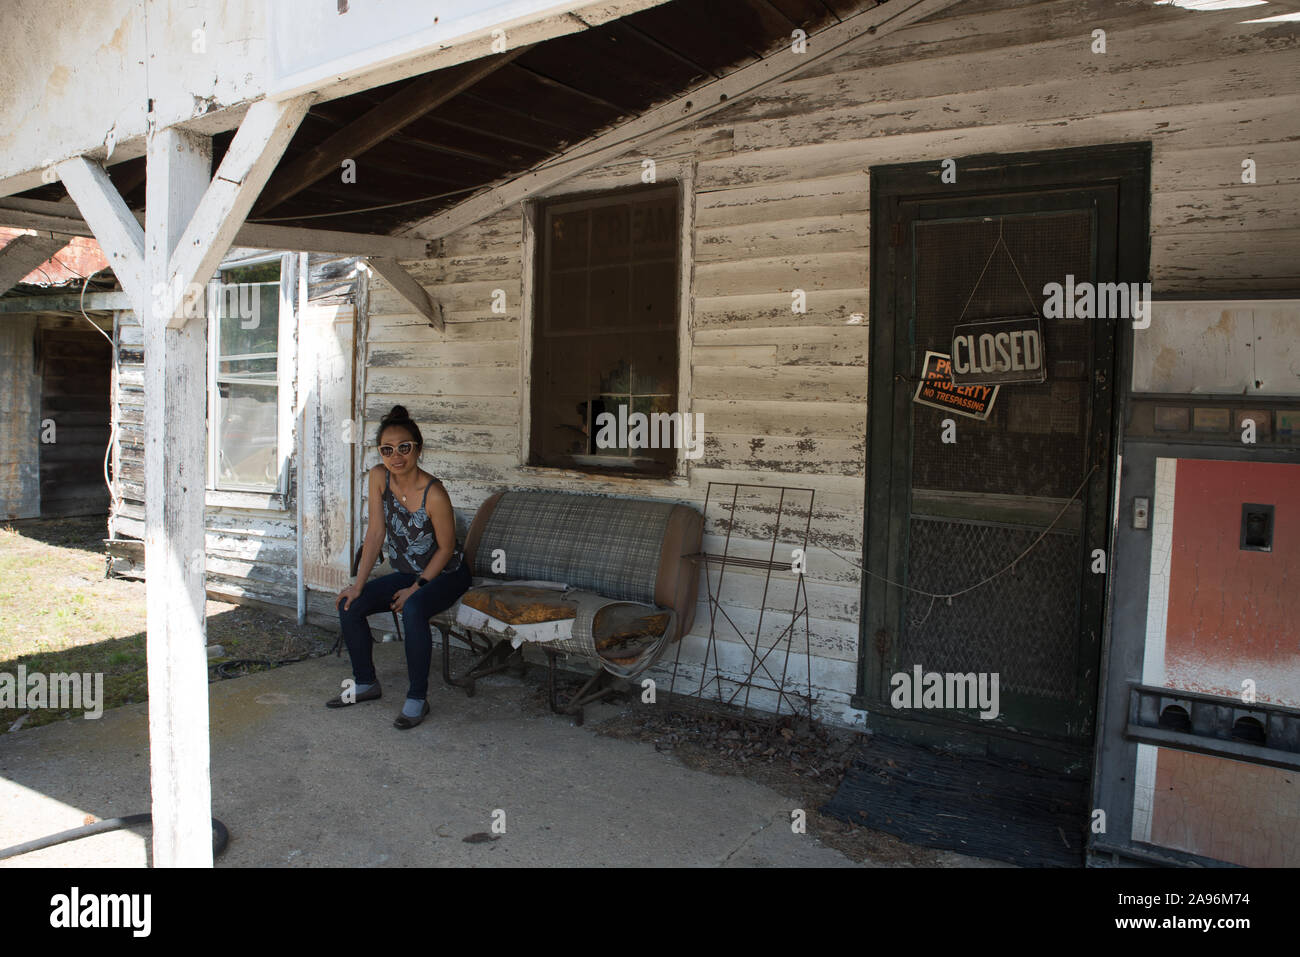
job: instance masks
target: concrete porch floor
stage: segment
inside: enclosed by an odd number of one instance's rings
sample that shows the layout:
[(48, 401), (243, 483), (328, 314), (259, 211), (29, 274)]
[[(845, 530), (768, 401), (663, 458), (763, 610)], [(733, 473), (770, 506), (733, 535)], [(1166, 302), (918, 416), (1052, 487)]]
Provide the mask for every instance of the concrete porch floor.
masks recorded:
[[(588, 709), (588, 727), (520, 705), (536, 686), (502, 675), (480, 682), (474, 699), (443, 685), (434, 663), (428, 719), (410, 732), (391, 727), (407, 686), (401, 644), (376, 645), (376, 663), (385, 698), (334, 712), (322, 706), (350, 673), (347, 657), (326, 657), (210, 685), (213, 813), (231, 830), (231, 844), (216, 866), (858, 866), (842, 854), (790, 829), (791, 800), (751, 781), (690, 770), (647, 743), (598, 736), (591, 729), (603, 709)], [(0, 848), (87, 823), (84, 816), (115, 817), (150, 810), (146, 704), (107, 710), (98, 721), (76, 718), (0, 737)], [(105, 834), (1, 862), (0, 866), (146, 866), (149, 859), (147, 831)], [(489, 838), (495, 809), (505, 811), (506, 834)]]

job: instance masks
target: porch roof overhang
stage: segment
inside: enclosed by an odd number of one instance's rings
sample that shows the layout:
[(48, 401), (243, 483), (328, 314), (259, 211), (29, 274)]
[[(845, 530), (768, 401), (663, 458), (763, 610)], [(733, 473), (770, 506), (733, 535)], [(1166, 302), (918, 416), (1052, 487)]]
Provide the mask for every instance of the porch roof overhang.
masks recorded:
[[(758, 84), (795, 71), (829, 49), (876, 32), (890, 22), (911, 23), (951, 4), (931, 0), (733, 0), (669, 0), (562, 35), (344, 95), (326, 90), (309, 108), (241, 228), (236, 244), (412, 259), (425, 257), (421, 226), (457, 208), (468, 208), (478, 218), (492, 211), (479, 200), (501, 186), (545, 178), (543, 170), (581, 171), (574, 159), (602, 146), (601, 159), (615, 139), (625, 151), (647, 134), (690, 122)], [(88, 236), (89, 232), (61, 183), (56, 181), (0, 200), (0, 223)], [(107, 167), (111, 182), (137, 219), (144, 219), (146, 158), (138, 155)], [(214, 169), (221, 162), (236, 132), (229, 128), (212, 136)], [(798, 29), (809, 37), (806, 55), (790, 51)], [(730, 87), (724, 82), (764, 63), (769, 67)]]

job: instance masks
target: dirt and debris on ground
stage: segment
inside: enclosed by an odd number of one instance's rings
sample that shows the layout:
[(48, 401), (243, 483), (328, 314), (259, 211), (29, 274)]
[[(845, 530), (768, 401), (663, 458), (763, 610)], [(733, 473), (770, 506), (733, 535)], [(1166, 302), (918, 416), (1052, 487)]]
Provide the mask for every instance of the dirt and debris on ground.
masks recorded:
[[(15, 674), (20, 664), (27, 672), (104, 674), (102, 708), (147, 700), (145, 583), (141, 580), (105, 576), (106, 517), (101, 515), (11, 522), (0, 525), (0, 672)], [(332, 632), (259, 608), (210, 599), (206, 603), (207, 644), (220, 646), (223, 654), (210, 660), (210, 679), (216, 680), (266, 668), (266, 664), (238, 664), (233, 660), (281, 661), (326, 653), (336, 637)], [(0, 708), (0, 734), (73, 717), (73, 710)]]
[[(988, 863), (953, 853), (909, 845), (894, 836), (823, 815), (818, 811), (835, 793), (858, 747), (871, 747), (871, 736), (847, 729), (835, 728), (800, 715), (765, 716), (754, 712), (730, 712), (688, 697), (660, 694), (657, 705), (639, 704), (639, 689), (631, 689), (612, 698), (619, 710), (613, 716), (589, 722), (596, 734), (651, 743), (657, 751), (668, 753), (686, 767), (713, 774), (741, 776), (775, 790), (806, 811), (807, 832), (856, 862), (890, 866), (949, 867)], [(556, 682), (561, 700), (581, 687), (584, 680), (566, 677)], [(549, 708), (544, 684), (530, 694), (530, 707), (539, 711)]]

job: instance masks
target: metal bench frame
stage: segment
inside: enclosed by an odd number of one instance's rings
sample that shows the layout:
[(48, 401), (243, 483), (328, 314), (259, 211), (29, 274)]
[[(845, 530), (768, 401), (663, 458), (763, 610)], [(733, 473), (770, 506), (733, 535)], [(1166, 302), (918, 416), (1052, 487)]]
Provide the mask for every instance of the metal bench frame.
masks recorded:
[[(437, 627), (442, 635), (442, 677), (447, 686), (463, 688), (469, 698), (473, 696), (477, 679), (514, 667), (522, 679), (529, 665), (523, 654), (523, 646), (514, 649), (509, 639), (493, 640), (478, 632), (438, 623)], [(564, 654), (543, 646), (547, 659), (547, 687), (548, 705), (552, 713), (572, 716), (579, 727), (584, 722), (584, 707), (619, 691), (612, 684), (613, 675), (599, 667), (577, 692), (563, 701), (557, 690), (558, 659)], [(451, 641), (453, 637), (467, 646), (478, 658), (457, 677), (452, 674), (450, 657)]]

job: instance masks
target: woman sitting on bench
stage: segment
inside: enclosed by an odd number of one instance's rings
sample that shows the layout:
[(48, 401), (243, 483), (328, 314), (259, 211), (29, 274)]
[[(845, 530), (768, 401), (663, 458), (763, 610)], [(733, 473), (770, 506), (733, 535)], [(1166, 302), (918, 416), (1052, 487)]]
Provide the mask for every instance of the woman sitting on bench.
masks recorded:
[[(395, 405), (381, 422), (377, 439), (382, 462), (369, 471), (369, 521), (355, 582), (340, 592), (336, 602), (353, 669), (355, 688), (325, 703), (333, 709), (381, 697), (381, 690), (372, 661), (372, 636), (366, 616), (391, 609), (402, 614), (409, 685), (405, 703), (394, 724), (404, 730), (420, 724), (430, 709), (427, 699), (432, 646), (429, 618), (452, 606), (471, 585), (471, 572), (456, 539), (453, 508), (442, 482), (417, 466), (423, 437), (403, 405)], [(368, 581), (382, 548), (396, 572)]]

